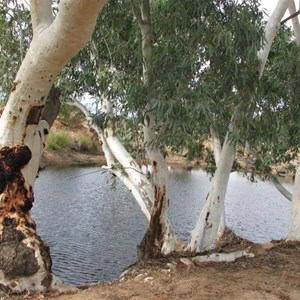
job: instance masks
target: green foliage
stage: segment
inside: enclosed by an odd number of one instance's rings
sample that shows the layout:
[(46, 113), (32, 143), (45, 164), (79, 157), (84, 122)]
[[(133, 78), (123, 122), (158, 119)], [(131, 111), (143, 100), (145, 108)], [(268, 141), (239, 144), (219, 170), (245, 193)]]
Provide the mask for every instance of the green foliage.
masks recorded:
[(85, 120), (85, 118), (81, 111), (76, 107), (74, 106), (67, 105), (63, 105), (60, 109), (59, 115), (58, 116), (58, 120), (64, 124), (71, 127), (77, 124), (80, 124), (84, 122)]
[(300, 127), (300, 91), (298, 83), (300, 79), (300, 49), (296, 44), (290, 28), (282, 27), (273, 43), (264, 75), (261, 80), (258, 90), (259, 97), (257, 99), (254, 116), (245, 128), (244, 135), (258, 151), (262, 159), (259, 167), (262, 169), (269, 168), (271, 165), (289, 162), (296, 158), (300, 144), (300, 137), (299, 133)]
[(102, 129), (103, 130), (107, 125), (108, 118), (107, 114), (103, 113), (97, 113), (96, 115), (95, 113), (92, 119), (92, 123), (96, 125), (97, 127)]
[(72, 138), (71, 137), (68, 133), (61, 132), (53, 133), (51, 132), (49, 136), (47, 141), (48, 149), (54, 151), (59, 151), (72, 148), (73, 142)]
[(0, 94), (1, 96), (0, 101), (6, 98), (11, 88), (14, 79), (28, 48), (32, 35), (30, 17), (30, 12), (21, 1), (13, 1), (9, 0), (0, 2), (0, 39), (1, 43), (0, 48)]
[(77, 137), (76, 142), (76, 146), (77, 146), (75, 150), (81, 152), (95, 153), (98, 151), (97, 144), (90, 139), (89, 137), (82, 135), (81, 135)]
[(95, 142), (89, 137), (82, 135), (77, 135), (73, 137), (67, 132), (51, 132), (48, 138), (47, 143), (48, 149), (52, 151), (60, 151), (72, 149), (78, 152), (80, 152), (97, 153), (98, 150), (97, 143)]

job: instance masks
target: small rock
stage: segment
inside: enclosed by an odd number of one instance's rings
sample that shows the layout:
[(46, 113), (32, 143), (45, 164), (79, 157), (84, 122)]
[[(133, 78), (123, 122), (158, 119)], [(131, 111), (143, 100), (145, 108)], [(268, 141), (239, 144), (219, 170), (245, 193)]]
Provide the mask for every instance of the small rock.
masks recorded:
[(152, 277), (146, 277), (144, 280), (144, 282), (148, 282), (152, 283), (152, 282), (154, 278)]
[(193, 266), (194, 265), (193, 261), (189, 258), (180, 258), (180, 262), (181, 262), (187, 266)]

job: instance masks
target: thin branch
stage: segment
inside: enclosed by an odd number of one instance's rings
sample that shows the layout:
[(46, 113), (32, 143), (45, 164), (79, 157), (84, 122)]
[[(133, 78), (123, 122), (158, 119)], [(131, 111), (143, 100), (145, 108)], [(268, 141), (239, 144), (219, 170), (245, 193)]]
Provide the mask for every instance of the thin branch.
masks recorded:
[[(279, 181), (275, 175), (270, 172), (266, 172), (266, 174), (271, 181), (277, 189), (284, 197), (290, 201), (292, 201), (292, 193), (287, 190)], [(248, 141), (248, 143), (250, 152), (258, 161), (262, 161), (261, 157), (259, 155), (256, 151), (250, 144)]]
[(283, 25), (284, 24), (291, 19), (292, 19), (299, 15), (300, 14), (300, 10), (298, 10), (298, 11), (292, 14), (291, 15), (280, 22), (280, 25)]

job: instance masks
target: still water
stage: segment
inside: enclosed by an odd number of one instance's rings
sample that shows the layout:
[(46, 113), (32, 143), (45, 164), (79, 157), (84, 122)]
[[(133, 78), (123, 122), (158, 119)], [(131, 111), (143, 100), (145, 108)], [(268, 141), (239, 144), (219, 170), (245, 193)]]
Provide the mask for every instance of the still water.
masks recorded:
[[(65, 167), (63, 168), (47, 168), (41, 172), (35, 186), (35, 203), (32, 211), (32, 215), (37, 224), (38, 233), (50, 247), (53, 264), (53, 270), (64, 282), (78, 285), (110, 280), (118, 278), (123, 269), (136, 261), (136, 246), (141, 241), (146, 229), (147, 221), (130, 193), (122, 184), (108, 173), (103, 171), (98, 167)], [(226, 224), (239, 235), (255, 242), (262, 242), (283, 238), (287, 235), (290, 221), (290, 203), (276, 189), (273, 185), (260, 181), (252, 183), (238, 173), (232, 173), (230, 179), (226, 201)], [(190, 172), (179, 169), (170, 171), (170, 217), (176, 234), (183, 239), (187, 239), (190, 231), (194, 226), (210, 186), (210, 177), (200, 170), (194, 170)], [(286, 187), (292, 190), (292, 184)]]

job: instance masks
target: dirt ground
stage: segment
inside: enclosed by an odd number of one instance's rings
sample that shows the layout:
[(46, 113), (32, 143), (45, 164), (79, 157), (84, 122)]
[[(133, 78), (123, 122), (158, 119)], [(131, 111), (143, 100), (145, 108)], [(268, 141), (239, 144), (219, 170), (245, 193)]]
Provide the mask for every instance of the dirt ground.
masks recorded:
[[(179, 257), (174, 257), (157, 260), (147, 261), (131, 267), (125, 277), (116, 281), (105, 283), (101, 283), (88, 287), (82, 287), (75, 291), (61, 294), (55, 292), (44, 294), (25, 293), (17, 295), (0, 294), (0, 300), (42, 299), (47, 300), (97, 300), (101, 299), (116, 300), (127, 300), (132, 299), (136, 300), (149, 299), (162, 300), (166, 299), (179, 300), (185, 299), (198, 300), (231, 299), (244, 300), (265, 299), (300, 300), (300, 243), (275, 242), (267, 245), (269, 250), (262, 250), (253, 258), (241, 258), (229, 263), (205, 263), (188, 265), (181, 262)], [(232, 242), (229, 248), (225, 246), (221, 251), (228, 252), (243, 248), (249, 248), (251, 244), (243, 243), (236, 245)], [(254, 249), (263, 249), (258, 245), (253, 245)]]
[(181, 255), (175, 255), (162, 259), (145, 261), (130, 267), (122, 278), (116, 281), (96, 284), (89, 287), (79, 287), (75, 290), (62, 293), (54, 292), (43, 294), (29, 292), (18, 295), (11, 295), (0, 292), (0, 300), (19, 300), (23, 299), (38, 300), (98, 300), (102, 299), (113, 300), (142, 300), (146, 299), (153, 300), (180, 300), (184, 299), (199, 300), (231, 299), (244, 300), (276, 299), (287, 300), (300, 300), (300, 243), (279, 241), (261, 245), (253, 244), (248, 241), (237, 238), (232, 232), (227, 232), (218, 250), (222, 253), (231, 253), (238, 250), (245, 250), (254, 253), (255, 257), (238, 259), (233, 262), (225, 263), (207, 262), (194, 264), (191, 257), (184, 257), (184, 263)]

